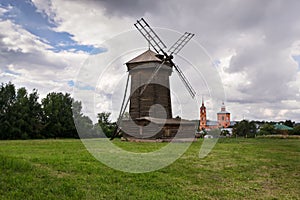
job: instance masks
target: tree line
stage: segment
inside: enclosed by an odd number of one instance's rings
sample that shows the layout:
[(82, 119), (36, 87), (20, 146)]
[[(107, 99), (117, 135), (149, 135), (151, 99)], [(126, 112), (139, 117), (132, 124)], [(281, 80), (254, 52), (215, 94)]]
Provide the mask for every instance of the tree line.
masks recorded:
[[(254, 121), (242, 120), (234, 125), (233, 128), (233, 136), (245, 137), (250, 138), (255, 137), (259, 135), (272, 135), (281, 134), (286, 135), (284, 134), (293, 135), (300, 135), (300, 125), (295, 123), (290, 120), (283, 121), (279, 122), (275, 122), (271, 121), (272, 122), (260, 121)], [(278, 130), (273, 126), (276, 124), (282, 124), (287, 126), (293, 128), (293, 130)]]
[(79, 138), (76, 128), (76, 124), (82, 137), (95, 137), (104, 136), (100, 128), (104, 131), (104, 132), (109, 138), (116, 125), (109, 120), (110, 114), (105, 112), (98, 114), (98, 123), (94, 124), (88, 116), (83, 115), (81, 102), (74, 100), (68, 93), (54, 92), (50, 93), (39, 102), (39, 98), (38, 91), (35, 89), (30, 93), (23, 87), (16, 89), (15, 85), (10, 82), (5, 84), (1, 83), (0, 92), (0, 139), (31, 139), (54, 138)]
[[(0, 139), (32, 139), (55, 138), (79, 138), (78, 132), (80, 133), (80, 137), (104, 137), (104, 133), (108, 137), (110, 137), (116, 127), (116, 123), (110, 121), (110, 113), (106, 112), (98, 113), (98, 121), (94, 125), (90, 118), (82, 113), (82, 107), (81, 102), (73, 99), (68, 93), (54, 92), (47, 94), (47, 96), (39, 101), (38, 91), (34, 88), (30, 94), (25, 87), (23, 87), (16, 89), (15, 85), (10, 82), (6, 84), (2, 83), (0, 89)], [(233, 125), (233, 135), (241, 137), (254, 137), (258, 135), (281, 134), (280, 130), (275, 130), (274, 125), (276, 122), (253, 121), (243, 120)], [(288, 134), (295, 134), (300, 135), (300, 125), (296, 125), (292, 120), (287, 120), (281, 123), (293, 128), (293, 130), (286, 132)], [(224, 130), (221, 134), (227, 135), (229, 131)]]

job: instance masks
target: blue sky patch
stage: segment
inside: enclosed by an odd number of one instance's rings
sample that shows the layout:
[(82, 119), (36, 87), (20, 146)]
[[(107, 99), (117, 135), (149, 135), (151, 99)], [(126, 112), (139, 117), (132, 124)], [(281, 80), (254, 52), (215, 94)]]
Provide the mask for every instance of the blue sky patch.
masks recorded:
[(42, 41), (46, 41), (48, 44), (52, 46), (51, 50), (55, 52), (66, 51), (70, 51), (75, 52), (82, 51), (91, 54), (96, 54), (101, 53), (107, 50), (104, 48), (97, 48), (92, 45), (83, 45), (78, 43), (72, 39), (73, 35), (67, 32), (57, 32), (53, 30), (57, 26), (53, 20), (43, 13), (37, 12), (37, 8), (35, 6), (31, 1), (9, 0), (2, 0), (0, 3), (0, 7), (5, 8), (10, 8), (9, 11), (0, 16), (0, 20), (10, 20), (17, 24), (21, 26), (26, 30), (34, 35), (38, 36)]
[(298, 63), (298, 68), (300, 71), (300, 55), (295, 55), (291, 57)]
[(95, 87), (94, 87), (82, 82), (74, 82), (73, 80), (69, 80), (67, 83), (70, 87), (74, 87), (80, 90), (89, 90), (94, 91), (95, 89)]
[(4, 72), (8, 74), (15, 75), (15, 76), (19, 76), (22, 74), (20, 73), (14, 72), (8, 69), (7, 68)]
[(71, 87), (73, 87), (75, 84), (73, 80), (69, 80), (71, 81), (68, 81), (68, 85)]
[(213, 63), (213, 65), (217, 67), (218, 66), (221, 64), (220, 60), (214, 60)]

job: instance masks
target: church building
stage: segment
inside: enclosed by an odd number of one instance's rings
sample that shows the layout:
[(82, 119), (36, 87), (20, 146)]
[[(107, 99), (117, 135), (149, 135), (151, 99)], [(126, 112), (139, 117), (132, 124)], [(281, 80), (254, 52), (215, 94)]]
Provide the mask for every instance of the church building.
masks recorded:
[(202, 99), (202, 104), (200, 108), (200, 117), (199, 126), (199, 130), (203, 130), (205, 129), (210, 130), (208, 129), (223, 128), (228, 128), (230, 125), (230, 112), (226, 111), (226, 108), (223, 101), (221, 108), (221, 109), (217, 114), (217, 121), (215, 121), (207, 120), (206, 112), (206, 108), (204, 104), (204, 102)]
[(230, 113), (227, 111), (226, 110), (224, 103), (224, 101), (222, 104), (221, 111), (217, 113), (218, 126), (222, 128), (228, 128), (230, 125)]

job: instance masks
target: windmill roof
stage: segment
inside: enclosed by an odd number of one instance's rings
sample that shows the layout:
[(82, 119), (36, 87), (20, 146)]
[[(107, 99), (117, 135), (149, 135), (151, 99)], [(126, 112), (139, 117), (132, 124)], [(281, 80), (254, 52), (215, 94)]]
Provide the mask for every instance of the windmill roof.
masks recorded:
[(161, 62), (162, 60), (157, 57), (157, 53), (154, 52), (149, 49), (148, 50), (134, 58), (126, 63), (127, 64), (136, 63), (145, 62), (149, 62), (153, 61), (151, 62)]

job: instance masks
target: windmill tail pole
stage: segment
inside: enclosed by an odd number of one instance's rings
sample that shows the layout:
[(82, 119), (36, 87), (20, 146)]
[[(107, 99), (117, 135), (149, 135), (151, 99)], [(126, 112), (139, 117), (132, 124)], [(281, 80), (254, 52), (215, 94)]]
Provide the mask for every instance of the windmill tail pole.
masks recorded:
[(129, 99), (128, 99), (126, 103), (125, 102), (128, 86), (129, 80), (129, 74), (128, 74), (126, 83), (125, 90), (123, 98), (121, 107), (118, 119), (117, 120), (116, 126), (114, 131), (110, 139), (111, 140), (113, 140), (120, 132), (121, 131), (119, 127), (120, 124), (126, 109)]
[(121, 113), (120, 116), (117, 121), (115, 130), (113, 134), (110, 139), (111, 140), (112, 140), (119, 134), (120, 130), (121, 132), (120, 125), (122, 121), (123, 116), (125, 112), (125, 111), (130, 99), (130, 96), (129, 96), (123, 108), (123, 112), (121, 109)]

